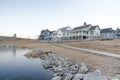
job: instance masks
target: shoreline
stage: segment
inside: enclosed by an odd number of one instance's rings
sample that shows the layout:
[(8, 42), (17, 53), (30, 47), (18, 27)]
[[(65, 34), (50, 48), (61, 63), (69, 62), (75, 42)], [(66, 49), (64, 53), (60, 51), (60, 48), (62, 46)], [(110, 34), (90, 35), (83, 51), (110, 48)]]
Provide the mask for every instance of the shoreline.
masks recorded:
[(40, 48), (35, 48), (32, 52), (28, 53), (27, 52), (25, 56), (28, 58), (40, 58), (42, 60), (42, 64), (45, 69), (48, 69), (53, 71), (54, 72), (53, 77), (51, 80), (115, 80), (113, 79), (117, 80), (117, 79), (119, 80), (120, 76), (120, 75), (116, 75), (116, 77), (114, 76), (116, 78), (108, 79), (108, 77), (104, 75), (104, 77), (102, 73), (99, 69), (97, 69), (93, 71), (89, 71), (88, 67), (87, 66), (84, 62), (81, 64), (77, 63), (77, 61), (75, 60), (73, 60), (59, 56), (51, 52), (45, 52), (39, 49)]
[(58, 46), (48, 43), (41, 43), (38, 41), (32, 40), (28, 40), (22, 39), (24, 40), (14, 40), (4, 41), (0, 41), (0, 44), (12, 44), (17, 47), (22, 48), (27, 48), (32, 49), (36, 47), (42, 49), (42, 50), (51, 51), (57, 55), (59, 56), (66, 57), (70, 59), (75, 59), (78, 63), (82, 64), (80, 63), (84, 62), (88, 65), (88, 69), (91, 71), (93, 71), (97, 69), (101, 70), (103, 73), (103, 75), (105, 75), (111, 78), (112, 77), (116, 75), (117, 74), (119, 74), (119, 70), (117, 70), (115, 69), (120, 67), (119, 63), (120, 65), (120, 60), (113, 58), (100, 55), (92, 54), (87, 53), (82, 51), (78, 51), (65, 48)]

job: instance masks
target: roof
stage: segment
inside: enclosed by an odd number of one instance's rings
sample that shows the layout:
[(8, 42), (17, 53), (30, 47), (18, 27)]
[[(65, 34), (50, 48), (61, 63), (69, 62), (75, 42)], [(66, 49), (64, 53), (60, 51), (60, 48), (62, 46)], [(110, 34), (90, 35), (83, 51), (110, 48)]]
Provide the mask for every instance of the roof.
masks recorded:
[(118, 27), (116, 31), (120, 31), (120, 29)]
[(73, 30), (81, 29), (86, 28), (84, 26), (81, 26), (73, 28)]
[(50, 31), (47, 29), (43, 30), (42, 30), (40, 34), (43, 35), (45, 35), (47, 33), (51, 34), (55, 31)]
[(92, 27), (88, 30), (95, 30), (97, 26), (90, 26)]
[(86, 25), (80, 26), (73, 28), (73, 30), (83, 29), (88, 27), (92, 25), (90, 24)]
[(61, 30), (63, 32), (69, 31), (68, 28), (72, 29), (70, 28), (72, 27), (66, 26), (68, 27), (64, 27), (57, 30)]
[(117, 36), (120, 36), (120, 29), (118, 27), (116, 31)]
[(49, 33), (51, 34), (55, 31), (51, 31)]
[(47, 29), (44, 30), (42, 30), (41, 33), (48, 32), (50, 31)]
[(98, 25), (94, 26), (90, 26), (92, 27), (88, 30), (94, 30), (98, 27), (100, 29)]
[(101, 29), (101, 33), (110, 33), (115, 31), (111, 28), (104, 28), (106, 29)]

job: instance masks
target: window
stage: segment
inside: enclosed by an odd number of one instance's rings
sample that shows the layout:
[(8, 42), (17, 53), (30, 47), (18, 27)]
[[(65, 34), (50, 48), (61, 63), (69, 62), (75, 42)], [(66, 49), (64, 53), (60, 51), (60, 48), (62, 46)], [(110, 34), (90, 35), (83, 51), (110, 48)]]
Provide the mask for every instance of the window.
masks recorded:
[(69, 33), (66, 34), (69, 35)]
[(92, 34), (93, 34), (93, 31), (89, 32)]
[(88, 31), (86, 31), (86, 34), (88, 34)]

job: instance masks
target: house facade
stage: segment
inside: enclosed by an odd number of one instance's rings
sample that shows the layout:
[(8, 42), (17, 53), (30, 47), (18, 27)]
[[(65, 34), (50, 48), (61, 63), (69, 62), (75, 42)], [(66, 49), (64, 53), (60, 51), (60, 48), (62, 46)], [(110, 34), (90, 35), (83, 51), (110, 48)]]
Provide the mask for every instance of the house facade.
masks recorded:
[(93, 38), (94, 37), (99, 37), (100, 35), (100, 30), (99, 26), (95, 25), (97, 26), (92, 26), (91, 24), (87, 24), (86, 21), (83, 26), (75, 27), (73, 30), (69, 31), (69, 36), (70, 38), (68, 39), (73, 40), (83, 40), (87, 39), (88, 40)]
[(70, 26), (65, 27), (61, 28), (58, 29), (58, 30), (51, 33), (50, 32), (48, 29), (44, 30), (41, 31), (40, 40), (51, 40), (56, 42), (57, 41), (66, 41), (64, 40), (68, 41), (66, 40), (72, 40), (70, 41), (74, 40), (72, 41), (77, 40), (84, 40), (97, 39), (100, 35), (100, 29), (98, 25), (94, 26), (90, 25), (92, 24), (87, 24), (86, 22), (81, 26), (79, 26), (72, 29), (71, 28)]
[(53, 31), (49, 31), (47, 28), (46, 30), (42, 30), (39, 36), (39, 40), (51, 40), (52, 39), (52, 35)]
[(116, 38), (116, 36), (115, 31), (111, 28), (104, 28), (106, 29), (101, 29), (101, 37), (104, 39), (112, 39)]
[(118, 28), (117, 27), (116, 34), (116, 38), (120, 39), (120, 29)]
[(68, 40), (69, 34), (68, 32), (71, 30), (71, 27), (68, 26), (66, 27), (61, 28), (56, 31), (53, 32), (52, 36), (53, 36), (52, 40), (55, 41)]
[(76, 27), (72, 29), (71, 28), (70, 26), (65, 27), (61, 28), (57, 29), (59, 30), (53, 31), (49, 31), (48, 29), (44, 30), (42, 30), (40, 36), (39, 35), (39, 40), (50, 40), (54, 42), (59, 41), (69, 41), (84, 40), (89, 40), (104, 39), (109, 39), (120, 38), (120, 31), (119, 27), (117, 30), (114, 30), (111, 28), (99, 29), (101, 28), (97, 25), (94, 26), (90, 24), (87, 24), (85, 21), (84, 24), (81, 26)]

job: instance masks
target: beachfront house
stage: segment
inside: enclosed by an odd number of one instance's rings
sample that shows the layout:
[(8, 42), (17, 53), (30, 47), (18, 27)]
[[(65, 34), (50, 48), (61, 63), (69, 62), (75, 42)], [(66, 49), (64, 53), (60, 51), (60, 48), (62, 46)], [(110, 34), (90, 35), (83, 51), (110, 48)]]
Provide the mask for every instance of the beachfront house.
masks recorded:
[(70, 38), (68, 39), (73, 40), (88, 40), (94, 38), (92, 37), (96, 37), (100, 36), (100, 30), (99, 26), (92, 26), (91, 24), (87, 24), (85, 21), (84, 24), (81, 26), (76, 27), (74, 28), (70, 31), (69, 32), (69, 36)]
[(39, 40), (51, 40), (52, 38), (52, 33), (55, 31), (49, 31), (47, 28), (46, 30), (42, 30), (39, 37)]
[(104, 28), (106, 29), (101, 29), (101, 37), (104, 39), (112, 39), (116, 38), (116, 36), (115, 31), (111, 28)]
[(56, 31), (54, 31), (52, 35), (53, 35), (53, 36), (52, 40), (55, 41), (68, 40), (69, 36), (69, 32), (71, 29), (71, 27), (69, 26), (61, 28), (60, 28)]

